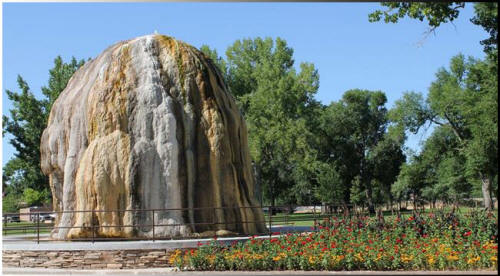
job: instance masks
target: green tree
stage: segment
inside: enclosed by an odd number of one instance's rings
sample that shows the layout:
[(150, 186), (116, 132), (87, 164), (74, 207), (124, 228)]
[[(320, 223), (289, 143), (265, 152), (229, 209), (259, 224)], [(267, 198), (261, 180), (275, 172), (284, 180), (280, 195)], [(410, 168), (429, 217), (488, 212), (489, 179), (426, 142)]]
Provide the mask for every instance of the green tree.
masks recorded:
[(317, 174), (317, 178), (318, 186), (316, 190), (316, 197), (323, 202), (333, 204), (337, 206), (341, 203), (344, 207), (348, 203), (350, 203), (346, 201), (346, 194), (350, 193), (349, 189), (350, 185), (347, 185), (344, 178), (347, 167), (345, 164), (331, 164), (326, 162), (322, 162), (318, 167)]
[(497, 51), (498, 43), (498, 2), (480, 2), (474, 4), (475, 14), (476, 14), (471, 20), (472, 23), (480, 26), (489, 33), (490, 37), (480, 42), (484, 47), (484, 51), (487, 53), (492, 53)]
[(492, 208), (491, 192), (493, 179), (498, 175), (498, 161), (497, 157), (498, 145), (498, 115), (497, 76), (491, 59), (480, 61), (470, 58), (466, 61), (463, 55), (459, 55), (452, 58), (449, 69), (441, 68), (436, 74), (436, 79), (430, 86), (428, 95), (424, 102), (422, 95), (412, 92), (406, 93), (401, 100), (397, 101), (390, 115), (394, 121), (403, 126), (408, 130), (415, 133), (426, 123), (435, 124), (453, 133), (457, 141), (455, 150), (460, 152), (460, 158), (464, 158), (467, 167), (465, 172), (470, 176), (474, 176), (483, 182), (483, 197), (486, 209)]
[(22, 193), (25, 189), (30, 188), (40, 192), (49, 188), (48, 178), (41, 172), (40, 163), (40, 141), (42, 133), (46, 126), (51, 107), (58, 95), (62, 92), (73, 73), (84, 64), (84, 60), (78, 61), (74, 58), (68, 63), (64, 63), (61, 57), (57, 57), (54, 61), (54, 66), (49, 72), (48, 86), (41, 89), (42, 94), (46, 97), (40, 100), (34, 96), (25, 80), (19, 75), (17, 81), (19, 86), (20, 92), (5, 90), (9, 100), (12, 101), (13, 107), (10, 111), (10, 117), (3, 116), (3, 136), (7, 133), (11, 135), (10, 143), (16, 151), (14, 157), (7, 162), (3, 171), (3, 181), (4, 185), (8, 184), (12, 188), (8, 190), (15, 193)]
[[(384, 10), (376, 10), (368, 16), (370, 22), (377, 22), (383, 19), (385, 23), (396, 23), (401, 19), (407, 17), (413, 19), (417, 19), (421, 21), (426, 20), (430, 28), (427, 32), (427, 34), (431, 33), (443, 23), (451, 22), (459, 16), (460, 12), (465, 6), (465, 2), (384, 2), (380, 4), (388, 9)], [(492, 56), (494, 60), (497, 60), (498, 26), (498, 2), (479, 2), (474, 4), (475, 16), (469, 20), (474, 24), (481, 26), (485, 31), (489, 33), (489, 38), (485, 39), (480, 42), (484, 46), (484, 50), (487, 54)]]
[(41, 191), (38, 191), (31, 188), (26, 188), (23, 192), (23, 199), (25, 203), (29, 206), (50, 205), (50, 193), (48, 189), (45, 189)]
[(407, 17), (422, 21), (425, 19), (433, 30), (438, 27), (443, 23), (451, 22), (459, 16), (460, 9), (464, 8), (465, 4), (464, 2), (383, 2), (381, 5), (388, 8), (385, 11), (377, 10), (369, 15), (369, 22), (375, 22), (380, 21), (382, 17), (385, 23), (396, 23), (402, 18)]
[(401, 132), (396, 130), (394, 131), (389, 131), (384, 135), (384, 139), (378, 142), (377, 144), (371, 152), (368, 158), (373, 167), (373, 179), (375, 180), (374, 184), (387, 198), (391, 207), (393, 206), (393, 196), (391, 192), (391, 187), (397, 179), (402, 166), (406, 160), (406, 157), (403, 151), (404, 141), (402, 133), (396, 134), (396, 132)]
[(400, 174), (398, 175), (397, 182), (394, 188), (394, 192), (400, 196), (400, 197), (406, 195), (406, 196), (410, 195), (413, 202), (414, 209), (418, 208), (417, 207), (417, 203), (422, 195), (422, 191), (426, 186), (426, 170), (425, 165), (422, 161), (422, 157), (418, 155), (414, 155), (409, 157), (409, 162), (404, 164), (401, 168)]
[(22, 194), (10, 193), (7, 192), (5, 196), (3, 196), (2, 201), (2, 212), (5, 213), (13, 213), (18, 212), (20, 207), (19, 204), (22, 200)]
[[(331, 185), (344, 186), (340, 191), (345, 193), (342, 198), (344, 202), (366, 202), (371, 213), (375, 212), (373, 196), (374, 186), (378, 190), (388, 189), (398, 174), (402, 156), (401, 148), (403, 140), (391, 137), (387, 132), (388, 123), (385, 93), (378, 91), (371, 91), (355, 89), (347, 91), (339, 102), (334, 102), (324, 109), (320, 119), (318, 135), (320, 139), (319, 148), (319, 159), (328, 164), (336, 173), (328, 176), (335, 180)], [(321, 190), (325, 190), (329, 187), (327, 183), (320, 184)], [(384, 166), (392, 167), (383, 173), (379, 167)], [(341, 195), (337, 195), (333, 199), (338, 200)]]

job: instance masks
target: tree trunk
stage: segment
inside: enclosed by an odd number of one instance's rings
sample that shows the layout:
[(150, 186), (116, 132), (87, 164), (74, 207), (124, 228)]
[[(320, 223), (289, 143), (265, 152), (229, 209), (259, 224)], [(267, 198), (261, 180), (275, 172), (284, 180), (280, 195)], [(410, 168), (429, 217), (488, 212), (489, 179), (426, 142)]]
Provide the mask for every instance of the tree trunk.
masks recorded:
[(493, 208), (493, 204), (490, 191), (491, 191), (491, 181), (489, 177), (482, 175), (481, 176), (482, 186), (482, 190), (484, 205), (485, 209), (490, 210), (494, 209)]
[(366, 185), (366, 195), (368, 206), (369, 215), (370, 214), (375, 214), (375, 209), (372, 198), (372, 189), (371, 185)]
[(394, 216), (393, 200), (392, 196), (390, 196), (390, 197), (390, 206), (391, 216)]

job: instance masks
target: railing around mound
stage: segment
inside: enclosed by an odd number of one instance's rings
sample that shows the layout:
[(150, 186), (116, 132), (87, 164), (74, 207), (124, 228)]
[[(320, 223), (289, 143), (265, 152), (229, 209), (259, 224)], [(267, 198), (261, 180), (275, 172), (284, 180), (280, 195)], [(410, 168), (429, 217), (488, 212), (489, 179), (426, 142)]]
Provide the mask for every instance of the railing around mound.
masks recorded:
[[(44, 211), (25, 213), (4, 213), (2, 226), (3, 239), (11, 241), (20, 240), (32, 240), (38, 243), (42, 241), (56, 241), (61, 239), (53, 239), (49, 234), (53, 231), (59, 229), (84, 229), (88, 231), (85, 237), (63, 239), (69, 241), (89, 241), (134, 240), (166, 240), (204, 238), (216, 238), (221, 236), (234, 237), (261, 235), (269, 235), (293, 232), (300, 232), (315, 231), (321, 221), (336, 213), (343, 216), (358, 215), (362, 212), (362, 208), (356, 208), (351, 205), (338, 206), (328, 205), (326, 206), (254, 206), (232, 207), (208, 207), (186, 208), (154, 209), (108, 210), (85, 210), (50, 212)], [(239, 211), (249, 208), (254, 209), (261, 209), (265, 216), (260, 220), (219, 221), (218, 217), (222, 212)], [(61, 217), (65, 213), (71, 213), (75, 215), (79, 213), (90, 213), (90, 225), (76, 226), (58, 226), (54, 225), (55, 216)], [(101, 225), (95, 220), (99, 215), (114, 214), (121, 218), (128, 211), (138, 218), (142, 223), (133, 224)], [(196, 218), (196, 212), (204, 212), (207, 219), (202, 221), (179, 223), (166, 223), (157, 220), (155, 216), (164, 213), (177, 213), (184, 218), (189, 217), (190, 212)], [(206, 229), (204, 232), (187, 236), (164, 235), (157, 232), (163, 227), (193, 227), (197, 229)], [(125, 228), (132, 228), (149, 234), (140, 236), (124, 237), (110, 235), (106, 236), (104, 228), (115, 228), (123, 233)], [(261, 224), (265, 230), (260, 232), (251, 233), (240, 231), (217, 233), (218, 229), (230, 230), (240, 229), (251, 224)], [(29, 218), (29, 221), (20, 221), (20, 218)], [(225, 227), (218, 227), (218, 225), (225, 225)], [(212, 215), (207, 215), (208, 211)], [(251, 227), (255, 229), (260, 227)]]

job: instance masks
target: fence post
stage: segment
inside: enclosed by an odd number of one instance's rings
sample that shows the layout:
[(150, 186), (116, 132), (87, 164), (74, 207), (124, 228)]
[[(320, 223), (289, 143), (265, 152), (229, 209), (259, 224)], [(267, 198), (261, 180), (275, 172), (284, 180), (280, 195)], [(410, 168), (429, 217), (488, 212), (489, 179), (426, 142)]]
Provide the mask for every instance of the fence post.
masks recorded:
[(155, 240), (155, 213), (153, 208), (152, 213), (152, 227), (153, 243)]
[(40, 228), (40, 214), (38, 211), (37, 216), (37, 244), (39, 244), (39, 238), (40, 230), (39, 232)]

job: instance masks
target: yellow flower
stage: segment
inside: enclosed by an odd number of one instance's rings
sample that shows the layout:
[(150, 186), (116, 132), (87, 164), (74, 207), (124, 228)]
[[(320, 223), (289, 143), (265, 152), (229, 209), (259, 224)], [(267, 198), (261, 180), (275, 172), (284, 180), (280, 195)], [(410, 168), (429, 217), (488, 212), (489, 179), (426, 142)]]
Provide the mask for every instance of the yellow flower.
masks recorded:
[(339, 262), (343, 260), (345, 258), (344, 255), (337, 255), (339, 256), (334, 255), (331, 257), (334, 262)]
[(276, 256), (272, 258), (273, 260), (274, 261), (278, 261), (282, 258), (280, 256)]
[(435, 263), (434, 257), (433, 256), (429, 256), (427, 260), (427, 262), (431, 265)]
[(497, 262), (497, 256), (492, 256), (491, 258), (490, 256), (490, 261), (495, 262)]
[(460, 258), (456, 255), (450, 254), (452, 255), (447, 255), (446, 259), (450, 261), (455, 261), (459, 259)]
[(263, 258), (263, 256), (259, 254), (256, 254), (251, 257), (254, 259), (259, 260)]
[(412, 261), (414, 257), (412, 255), (408, 256), (409, 255), (402, 254), (401, 259), (402, 261), (406, 263)]
[(172, 252), (169, 258), (169, 263), (172, 264), (173, 264), (177, 261), (179, 256), (182, 252), (180, 249), (176, 249), (173, 253)]
[(314, 256), (310, 256), (309, 259), (309, 263), (314, 264), (315, 262), (316, 261)]
[(468, 258), (467, 262), (468, 264), (472, 264), (480, 260), (480, 257), (478, 256), (476, 257)]
[(356, 259), (359, 261), (363, 261), (364, 259), (361, 255), (361, 253), (356, 253), (358, 254), (355, 254)]

